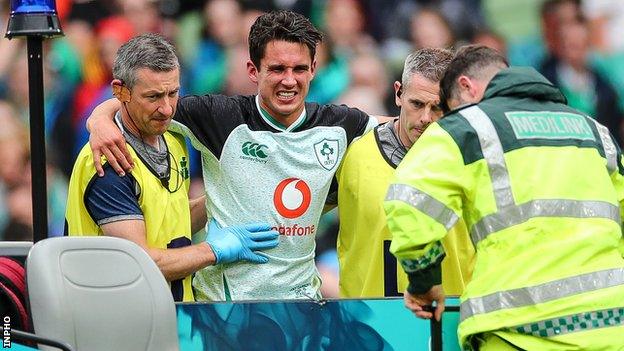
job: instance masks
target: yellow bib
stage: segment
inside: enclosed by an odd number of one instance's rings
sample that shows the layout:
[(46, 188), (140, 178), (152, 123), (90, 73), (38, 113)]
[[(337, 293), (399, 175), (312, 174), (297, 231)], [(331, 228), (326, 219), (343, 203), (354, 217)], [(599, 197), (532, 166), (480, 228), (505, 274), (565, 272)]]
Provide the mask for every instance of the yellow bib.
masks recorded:
[[(386, 215), (382, 207), (394, 169), (382, 156), (373, 130), (349, 147), (336, 176), (339, 184), (338, 198), (340, 226), (337, 247), (340, 266), (340, 297), (367, 297), (398, 296), (404, 292), (408, 284), (407, 276), (389, 250), (392, 237), (386, 225)], [(466, 283), (469, 279), (474, 255), (474, 250), (464, 223), (460, 220), (442, 241), (447, 255), (442, 264), (443, 287), (447, 295), (461, 295)]]
[[(135, 166), (131, 173), (140, 188), (139, 205), (143, 213), (147, 236), (147, 245), (152, 248), (164, 249), (189, 245), (191, 244), (191, 229), (188, 193), (189, 186), (188, 173), (188, 157), (185, 142), (182, 136), (168, 132), (163, 135), (170, 154), (171, 171), (170, 180), (170, 189), (173, 190), (182, 185), (177, 191), (170, 193), (137, 155), (134, 149), (128, 144), (128, 148), (133, 158)], [(66, 215), (67, 227), (67, 233), (74, 236), (87, 235), (91, 236), (102, 235), (102, 230), (94, 221), (88, 212), (84, 202), (85, 192), (93, 178), (97, 177), (90, 148), (87, 143), (82, 149), (75, 163), (69, 186)], [(173, 290), (177, 284), (183, 284), (183, 301), (194, 301), (191, 285), (191, 275), (180, 281), (169, 282)]]

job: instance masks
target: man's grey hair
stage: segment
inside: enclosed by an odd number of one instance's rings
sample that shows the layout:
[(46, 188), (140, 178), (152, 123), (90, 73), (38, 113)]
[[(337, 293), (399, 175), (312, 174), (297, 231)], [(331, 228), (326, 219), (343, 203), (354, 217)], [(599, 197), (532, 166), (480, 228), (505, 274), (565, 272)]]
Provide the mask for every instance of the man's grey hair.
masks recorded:
[(406, 87), (410, 84), (412, 77), (416, 73), (433, 82), (439, 82), (441, 79), (448, 65), (453, 58), (453, 54), (451, 50), (440, 48), (423, 48), (409, 54), (405, 60), (402, 78), (402, 85)]
[(169, 72), (180, 67), (174, 46), (163, 37), (157, 34), (149, 33), (134, 37), (120, 47), (117, 53), (113, 67), (113, 78), (121, 80), (130, 90), (136, 84), (136, 70), (144, 68), (157, 72)]

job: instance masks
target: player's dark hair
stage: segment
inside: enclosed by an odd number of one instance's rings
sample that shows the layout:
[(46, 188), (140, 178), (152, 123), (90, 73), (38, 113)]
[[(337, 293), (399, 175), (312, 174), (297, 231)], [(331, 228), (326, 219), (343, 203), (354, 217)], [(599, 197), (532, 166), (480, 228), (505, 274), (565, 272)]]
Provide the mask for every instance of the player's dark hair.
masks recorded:
[(272, 41), (277, 40), (281, 40), (289, 42), (305, 44), (309, 49), (312, 61), (314, 60), (317, 44), (321, 42), (322, 38), (322, 34), (305, 16), (289, 11), (281, 10), (264, 14), (257, 18), (250, 30), (248, 41), (250, 58), (255, 66), (260, 70), (260, 61), (264, 56), (267, 44)]

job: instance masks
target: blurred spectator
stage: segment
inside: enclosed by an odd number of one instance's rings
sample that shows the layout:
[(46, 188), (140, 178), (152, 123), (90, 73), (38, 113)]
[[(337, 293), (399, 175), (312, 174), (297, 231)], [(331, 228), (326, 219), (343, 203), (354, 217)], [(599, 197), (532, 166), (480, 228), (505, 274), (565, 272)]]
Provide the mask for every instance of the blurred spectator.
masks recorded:
[(237, 0), (210, 0), (205, 2), (203, 9), (202, 28), (196, 28), (194, 33), (188, 33), (189, 27), (184, 27), (188, 30), (179, 34), (199, 37), (199, 40), (194, 39), (196, 47), (192, 48), (185, 48), (182, 58), (184, 68), (184, 84), (190, 94), (220, 93), (224, 91), (229, 64), (228, 59), (230, 50), (241, 42), (241, 26), (242, 10)]
[(481, 0), (481, 5), (484, 17), (488, 27), (501, 34), (508, 43), (516, 43), (539, 36), (539, 9), (544, 0), (527, 0), (519, 1), (497, 0)]
[(437, 10), (433, 8), (426, 8), (414, 13), (411, 22), (411, 38), (414, 50), (427, 47), (440, 48), (451, 48), (455, 42), (455, 37), (449, 23), (443, 15)]
[(622, 145), (622, 123), (624, 115), (617, 105), (617, 94), (607, 81), (591, 68), (588, 62), (589, 48), (589, 31), (584, 21), (564, 23), (560, 28), (559, 35), (560, 46), (559, 51), (559, 56), (555, 63), (543, 67), (543, 75), (559, 87), (567, 98), (569, 106), (584, 112), (593, 117), (602, 124), (609, 128), (619, 145)]
[[(30, 165), (28, 162), (22, 175), (23, 179), (16, 187), (7, 192), (6, 199), (9, 220), (1, 237), (5, 240), (16, 240), (27, 241), (32, 240), (32, 224), (33, 222)], [(67, 182), (52, 165), (48, 164), (47, 169), (47, 196), (48, 204), (47, 208), (48, 216), (48, 237), (63, 236), (65, 218), (64, 220), (65, 205), (67, 194)]]
[[(64, 14), (62, 18), (68, 21), (62, 23), (64, 32), (67, 35), (65, 31), (65, 25), (75, 21), (82, 21), (92, 25), (118, 11), (118, 5), (115, 1), (103, 0), (63, 0), (63, 2), (70, 2), (66, 5), (62, 5), (62, 12), (67, 11), (70, 13)], [(59, 1), (57, 0), (57, 10)]]
[(322, 7), (325, 0), (274, 0), (270, 1), (266, 0), (266, 4), (261, 6), (263, 1), (255, 0), (245, 0), (242, 2), (246, 3), (247, 7), (252, 6), (258, 9), (263, 9), (266, 11), (270, 9), (275, 9), (288, 10), (299, 13), (309, 18), (314, 23), (318, 25), (320, 17), (322, 17)]
[(373, 54), (363, 54), (353, 58), (350, 63), (351, 81), (351, 87), (369, 87), (377, 96), (382, 97), (388, 88), (389, 79), (384, 65), (380, 58)]
[(578, 22), (582, 16), (579, 5), (579, 0), (547, 0), (542, 4), (541, 13), (541, 21), (542, 35), (546, 51), (546, 56), (541, 65), (541, 71), (552, 69), (551, 66), (556, 65), (558, 59), (561, 55), (562, 40), (561, 29), (564, 25), (571, 23)]
[(28, 158), (28, 136), (26, 127), (24, 122), (18, 119), (15, 109), (9, 102), (0, 99), (0, 124), (3, 128), (0, 128), (0, 159), (2, 159), (2, 167), (0, 167), (0, 185), (9, 191), (19, 186), (23, 179)]
[[(425, 9), (433, 9), (440, 12), (449, 24), (455, 34), (461, 39), (467, 39), (471, 37), (476, 28), (482, 27), (484, 23), (480, 4), (482, 0), (366, 0), (366, 5), (371, 21), (372, 34), (381, 42), (385, 43), (400, 40), (408, 40), (410, 35), (410, 25), (413, 15)], [(400, 59), (402, 65), (405, 55)]]
[[(567, 24), (583, 20), (584, 15), (580, 0), (547, 0), (542, 4), (541, 13), (541, 21), (543, 40), (546, 51), (544, 59), (540, 64), (536, 66), (541, 72), (553, 72), (557, 64), (561, 49), (561, 27)], [(611, 84), (618, 94), (618, 104), (620, 109), (624, 109), (624, 67), (621, 63), (624, 59), (624, 53), (616, 53), (618, 52), (607, 53), (593, 52), (589, 58), (591, 65), (600, 76)], [(596, 34), (590, 30), (589, 35), (590, 44), (596, 40), (592, 37)]]
[[(0, 37), (0, 52), (3, 52), (0, 56), (0, 83), (2, 83), (15, 60), (16, 53), (23, 48), (23, 41), (17, 40), (10, 40), (4, 37)], [(7, 28), (9, 12), (9, 8), (6, 3), (0, 2), (0, 28)], [(2, 85), (1, 90), (5, 90), (7, 88)]]
[[(80, 80), (91, 83), (98, 83), (105, 79), (101, 66), (94, 28), (95, 24), (111, 15), (116, 9), (112, 1), (84, 0), (82, 1), (73, 1), (66, 21), (62, 23), (65, 36), (51, 41), (53, 50), (52, 55), (56, 61), (56, 67), (62, 68), (62, 76), (66, 83), (75, 84)], [(71, 85), (70, 89), (75, 89), (76, 85)], [(66, 74), (72, 78), (67, 79)]]
[(33, 237), (33, 233), (32, 224), (33, 220), (31, 192), (29, 187), (30, 183), (27, 183), (19, 186), (8, 193), (7, 196), (6, 201), (9, 214), (9, 221), (3, 233), (4, 240), (21, 241), (31, 241)]
[(356, 86), (350, 88), (341, 96), (337, 102), (339, 104), (343, 104), (348, 106), (357, 108), (371, 115), (382, 115), (380, 116), (388, 115), (384, 102), (375, 90), (370, 87), (362, 86)]
[(624, 28), (624, 1), (620, 0), (582, 0), (582, 7), (583, 11), (588, 18), (591, 35), (591, 43), (593, 48), (603, 53), (624, 52), (624, 37), (621, 32)]
[[(6, 81), (7, 87), (6, 93), (4, 97), (10, 105), (10, 112), (11, 118), (17, 118), (23, 126), (29, 126), (29, 86), (28, 63), (25, 47), (22, 47), (15, 55), (13, 64)], [(44, 124), (46, 140), (50, 148), (56, 147), (64, 142), (69, 144), (69, 141), (55, 139), (54, 129), (59, 127), (57, 115), (61, 104), (68, 102), (64, 95), (72, 92), (72, 89), (64, 90), (65, 87), (57, 81), (56, 75), (49, 64), (49, 60), (45, 59), (43, 67), (44, 97), (44, 107), (45, 117)]]
[(371, 115), (386, 115), (388, 114), (384, 106), (384, 102), (389, 84), (389, 79), (385, 68), (380, 58), (371, 54), (365, 54), (354, 57), (350, 63), (351, 84), (344, 94), (338, 99), (337, 103), (346, 105), (358, 108)]
[(27, 125), (28, 123), (29, 110), (28, 99), (29, 95), (28, 84), (28, 62), (25, 47), (17, 53), (15, 57), (7, 78), (7, 88), (6, 97), (12, 104), (15, 111), (14, 117), (17, 117), (23, 124)]
[(242, 10), (238, 2), (234, 0), (212, 0), (206, 2), (203, 10), (203, 14), (206, 21), (206, 25), (210, 36), (226, 48), (240, 43), (243, 37), (241, 21), (242, 15)]
[(505, 40), (501, 36), (494, 32), (490, 30), (486, 29), (481, 30), (477, 31), (471, 41), (472, 44), (483, 45), (491, 48), (496, 50), (504, 56), (507, 57), (507, 48)]
[(366, 15), (361, 3), (357, 0), (327, 0), (325, 10), (325, 27), (327, 36), (326, 40), (330, 40), (337, 54), (344, 55), (349, 58), (358, 54), (367, 53), (376, 51), (376, 44), (372, 37), (365, 31)]
[[(188, 11), (180, 15), (177, 21), (177, 31), (173, 40), (176, 45), (176, 49), (182, 65), (191, 57), (196, 54), (193, 52), (202, 38), (202, 34), (204, 23), (203, 13), (201, 10), (201, 5), (193, 11)], [(196, 0), (203, 6), (206, 0)]]
[(621, 32), (624, 27), (624, 1), (618, 0), (583, 0), (581, 4), (583, 10), (589, 21), (590, 35), (590, 39), (592, 48), (595, 52), (592, 58), (592, 62), (597, 70), (614, 85), (619, 95), (619, 102), (620, 108), (624, 109), (624, 64), (624, 37)]
[(121, 10), (121, 14), (126, 20), (130, 22), (134, 30), (137, 35), (147, 33), (161, 33), (163, 28), (163, 19), (158, 9), (158, 1), (154, 0), (117, 0), (118, 6)]
[(82, 82), (82, 55), (78, 48), (92, 46), (87, 41), (91, 31), (90, 26), (82, 21), (73, 21), (63, 26), (66, 37), (44, 42), (50, 46), (44, 53), (46, 63), (44, 67), (46, 74), (50, 79), (44, 81), (46, 132), (49, 147), (58, 155), (56, 164), (62, 172), (68, 176), (71, 170), (74, 161), (72, 149), (75, 136), (71, 111), (76, 88)]
[(316, 59), (317, 63), (315, 76), (311, 83), (309, 93), (306, 100), (312, 102), (316, 102), (320, 104), (328, 104), (333, 102), (344, 93), (350, 83), (349, 63), (346, 57), (333, 49), (332, 43), (327, 37), (318, 47), (316, 53)]
[(28, 230), (32, 225), (32, 217), (30, 205), (30, 190), (25, 187), (31, 183), (26, 181), (28, 162), (28, 139), (27, 130), (23, 122), (18, 119), (14, 108), (7, 101), (0, 101), (0, 139), (0, 157), (3, 161), (0, 171), (0, 215), (0, 239), (7, 240), (12, 237), (18, 239), (26, 235), (32, 237), (32, 229)]
[(544, 0), (524, 0), (520, 1), (498, 0), (481, 0), (481, 5), (484, 17), (487, 27), (498, 33), (504, 38), (507, 43), (509, 61), (513, 65), (528, 65), (537, 67), (544, 56), (544, 51), (540, 33), (540, 7)]
[[(26, 125), (16, 117), (16, 110), (8, 101), (0, 101), (0, 157), (4, 163), (0, 169), (0, 219), (0, 239), (5, 240), (11, 239), (16, 240), (32, 240), (32, 213), (30, 160), (29, 153), (29, 140)], [(64, 222), (64, 214), (67, 185), (65, 180), (50, 162), (47, 170), (48, 207), (49, 233), (53, 236), (62, 235)], [(48, 153), (50, 161), (54, 160), (53, 153)]]
[(96, 35), (99, 47), (99, 52), (105, 74), (107, 78), (111, 77), (112, 66), (113, 66), (117, 51), (121, 45), (137, 34), (135, 27), (127, 18), (119, 16), (111, 16), (100, 21), (96, 26)]
[(257, 87), (248, 78), (246, 63), (249, 59), (248, 48), (248, 37), (249, 31), (253, 23), (263, 12), (256, 9), (248, 9), (243, 12), (240, 32), (241, 38), (238, 44), (230, 49), (229, 67), (226, 79), (227, 79), (225, 90), (225, 94), (230, 95), (236, 95), (238, 94), (249, 95), (257, 93)]

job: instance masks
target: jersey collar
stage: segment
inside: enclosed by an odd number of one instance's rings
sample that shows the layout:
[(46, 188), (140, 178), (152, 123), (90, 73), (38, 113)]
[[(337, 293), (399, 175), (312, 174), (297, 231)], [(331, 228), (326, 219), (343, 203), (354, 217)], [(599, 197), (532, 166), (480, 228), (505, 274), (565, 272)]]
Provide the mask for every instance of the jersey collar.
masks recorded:
[(285, 126), (274, 118), (265, 110), (261, 106), (259, 102), (259, 97), (260, 96), (256, 95), (255, 100), (256, 106), (262, 118), (272, 127), (278, 130), (288, 132), (293, 131), (299, 127), (305, 122), (307, 114), (306, 112), (305, 105), (303, 110), (299, 117), (288, 127)]

